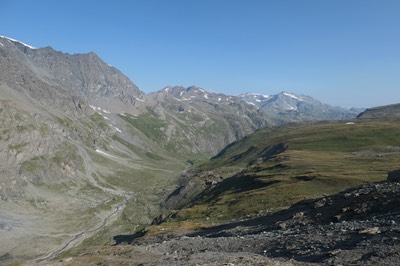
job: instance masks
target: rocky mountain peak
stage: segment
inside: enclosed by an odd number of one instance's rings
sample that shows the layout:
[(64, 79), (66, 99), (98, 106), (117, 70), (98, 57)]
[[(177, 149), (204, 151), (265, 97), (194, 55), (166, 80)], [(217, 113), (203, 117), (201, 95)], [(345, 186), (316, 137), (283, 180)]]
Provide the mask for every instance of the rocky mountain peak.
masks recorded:
[(297, 110), (298, 106), (299, 103), (303, 102), (307, 102), (311, 104), (317, 104), (319, 103), (313, 101), (313, 99), (307, 99), (306, 100), (304, 96), (299, 96), (293, 93), (288, 93), (290, 92), (283, 91), (264, 100), (264, 101), (260, 103), (260, 108), (262, 108), (268, 105), (273, 105), (277, 108), (284, 110)]
[[(1, 37), (0, 41), (4, 56), (0, 58), (4, 66), (12, 64), (20, 70), (17, 75), (26, 75), (26, 73), (31, 73), (33, 77), (53, 87), (52, 92), (61, 92), (73, 95), (87, 101), (93, 105), (102, 107), (108, 110), (117, 112), (133, 108), (134, 103), (143, 99), (144, 93), (131, 81), (122, 72), (103, 61), (96, 53), (92, 52), (85, 54), (70, 54), (57, 51), (50, 47), (40, 48), (35, 48), (18, 41), (5, 37)], [(15, 82), (15, 73), (10, 69), (6, 69), (1, 75), (3, 82), (10, 83)], [(26, 86), (22, 86), (21, 89), (26, 91)], [(21, 80), (27, 80), (27, 78), (20, 77)], [(42, 87), (35, 90), (43, 90), (43, 85)]]

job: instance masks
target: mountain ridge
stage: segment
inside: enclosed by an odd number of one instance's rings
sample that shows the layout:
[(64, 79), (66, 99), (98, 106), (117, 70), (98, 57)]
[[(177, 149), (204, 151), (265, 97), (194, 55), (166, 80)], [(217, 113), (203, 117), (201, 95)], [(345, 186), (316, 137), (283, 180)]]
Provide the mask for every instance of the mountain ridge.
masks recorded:
[(380, 106), (372, 108), (369, 108), (362, 112), (356, 117), (358, 118), (384, 118), (391, 117), (395, 116), (396, 117), (400, 116), (400, 104), (389, 104), (391, 105)]
[[(286, 91), (281, 92), (273, 95), (264, 95), (257, 93), (248, 92), (237, 96), (230, 95), (226, 95), (222, 93), (209, 92), (202, 88), (193, 85), (185, 88), (184, 86), (167, 86), (162, 89), (158, 91), (147, 93), (150, 94), (165, 91), (169, 89), (175, 89), (179, 88), (186, 91), (195, 90), (201, 90), (207, 94), (212, 95), (220, 95), (228, 97), (235, 97), (244, 99), (250, 95), (262, 98), (261, 102), (255, 102), (251, 100), (247, 100), (247, 102), (260, 107), (262, 109), (266, 105), (265, 101), (271, 99), (271, 97), (278, 97), (284, 95), (292, 98), (296, 98), (301, 101), (307, 101), (305, 102), (315, 101), (322, 105), (322, 103), (314, 99), (309, 96), (299, 95)], [(57, 60), (57, 55), (64, 55), (78, 58), (88, 56), (92, 58), (95, 58), (94, 62), (101, 61), (100, 65), (101, 64), (105, 65), (120, 72), (120, 71), (106, 63), (94, 52), (85, 53), (71, 54), (60, 52), (55, 50), (50, 46), (42, 48), (37, 48), (29, 45), (17, 40), (4, 36), (0, 35), (0, 37), (9, 41), (15, 44), (25, 53), (29, 54), (34, 60), (36, 51), (37, 50), (43, 51), (43, 53), (50, 53), (45, 57), (48, 57), (47, 60), (53, 61)], [(139, 90), (139, 88), (133, 83), (127, 87), (136, 99), (135, 100), (141, 99), (145, 93)], [(82, 85), (79, 87), (88, 87), (92, 89), (95, 89), (93, 85), (89, 83), (89, 84)], [(51, 65), (51, 62), (37, 62), (45, 66)], [(352, 108), (349, 109), (349, 113), (353, 114)], [(293, 109), (296, 107), (291, 105), (289, 109)], [(107, 90), (106, 88), (102, 93), (105, 94)], [(28, 50), (20, 47), (30, 48)], [(130, 94), (126, 93), (128, 90), (125, 89), (125, 94)], [(335, 106), (331, 106), (329, 107), (336, 108)], [(57, 65), (57, 62), (52, 64)], [(57, 72), (54, 69), (53, 72)], [(131, 99), (131, 103), (134, 101)], [(130, 95), (125, 95), (127, 97)], [(73, 64), (80, 65), (75, 63)]]

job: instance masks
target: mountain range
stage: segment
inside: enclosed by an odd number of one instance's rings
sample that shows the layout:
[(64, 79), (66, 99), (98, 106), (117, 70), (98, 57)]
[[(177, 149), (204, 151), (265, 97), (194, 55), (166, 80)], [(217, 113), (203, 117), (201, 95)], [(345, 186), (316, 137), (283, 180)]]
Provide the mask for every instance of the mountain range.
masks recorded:
[(317, 100), (311, 97), (303, 95), (298, 95), (288, 92), (283, 92), (273, 95), (264, 95), (253, 93), (245, 93), (238, 96), (247, 102), (256, 106), (269, 117), (273, 118), (276, 124), (277, 122), (285, 123), (295, 121), (331, 120), (351, 119), (356, 115), (363, 111), (363, 109), (355, 108), (348, 109), (324, 104)]
[(262, 129), (300, 122), (312, 123), (325, 120), (354, 119), (362, 110), (334, 107), (320, 102), (310, 97), (286, 92), (268, 96), (251, 93), (233, 96), (210, 92), (198, 87), (168, 86), (156, 92), (144, 93), (120, 71), (105, 62), (94, 53), (72, 55), (56, 51), (50, 47), (36, 48), (0, 35), (0, 229), (2, 233), (0, 248), (0, 261), (27, 260), (38, 262), (51, 259), (79, 244), (113, 243), (112, 236), (138, 231), (149, 225), (153, 219), (162, 213), (161, 198), (165, 197), (182, 183), (182, 173), (207, 161), (210, 157), (219, 158), (227, 145), (231, 145)]

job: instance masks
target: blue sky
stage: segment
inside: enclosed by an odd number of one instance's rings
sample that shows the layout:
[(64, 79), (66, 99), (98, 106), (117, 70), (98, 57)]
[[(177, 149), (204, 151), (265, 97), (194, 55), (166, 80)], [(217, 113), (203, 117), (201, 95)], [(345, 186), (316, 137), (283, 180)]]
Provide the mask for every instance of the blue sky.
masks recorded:
[(211, 91), (234, 95), (249, 91), (270, 94), (285, 90), (300, 94), (306, 94), (329, 104), (345, 106), (368, 107), (400, 102), (400, 0), (394, 0), (187, 0), (95, 0), (64, 1), (44, 0), (0, 0), (0, 35), (4, 35), (37, 47), (51, 46), (56, 50), (72, 54), (94, 51), (108, 63), (118, 68), (145, 92), (157, 91), (168, 85), (199, 86)]

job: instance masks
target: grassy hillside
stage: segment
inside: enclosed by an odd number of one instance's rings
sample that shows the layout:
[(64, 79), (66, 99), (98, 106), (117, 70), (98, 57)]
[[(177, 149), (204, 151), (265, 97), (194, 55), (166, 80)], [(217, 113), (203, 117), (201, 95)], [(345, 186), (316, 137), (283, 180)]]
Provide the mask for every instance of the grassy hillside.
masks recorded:
[(177, 226), (172, 223), (185, 221), (195, 224), (209, 224), (222, 222), (259, 215), (286, 207), (302, 199), (313, 198), (328, 194), (332, 194), (364, 182), (371, 182), (385, 179), (388, 171), (399, 168), (400, 150), (400, 124), (398, 119), (370, 120), (356, 120), (352, 122), (329, 122), (306, 124), (293, 124), (280, 127), (268, 128), (259, 131), (227, 147), (206, 164), (201, 165), (194, 176), (188, 184), (196, 183), (205, 190), (200, 193), (191, 191), (192, 201), (178, 212), (170, 222), (161, 226)]

